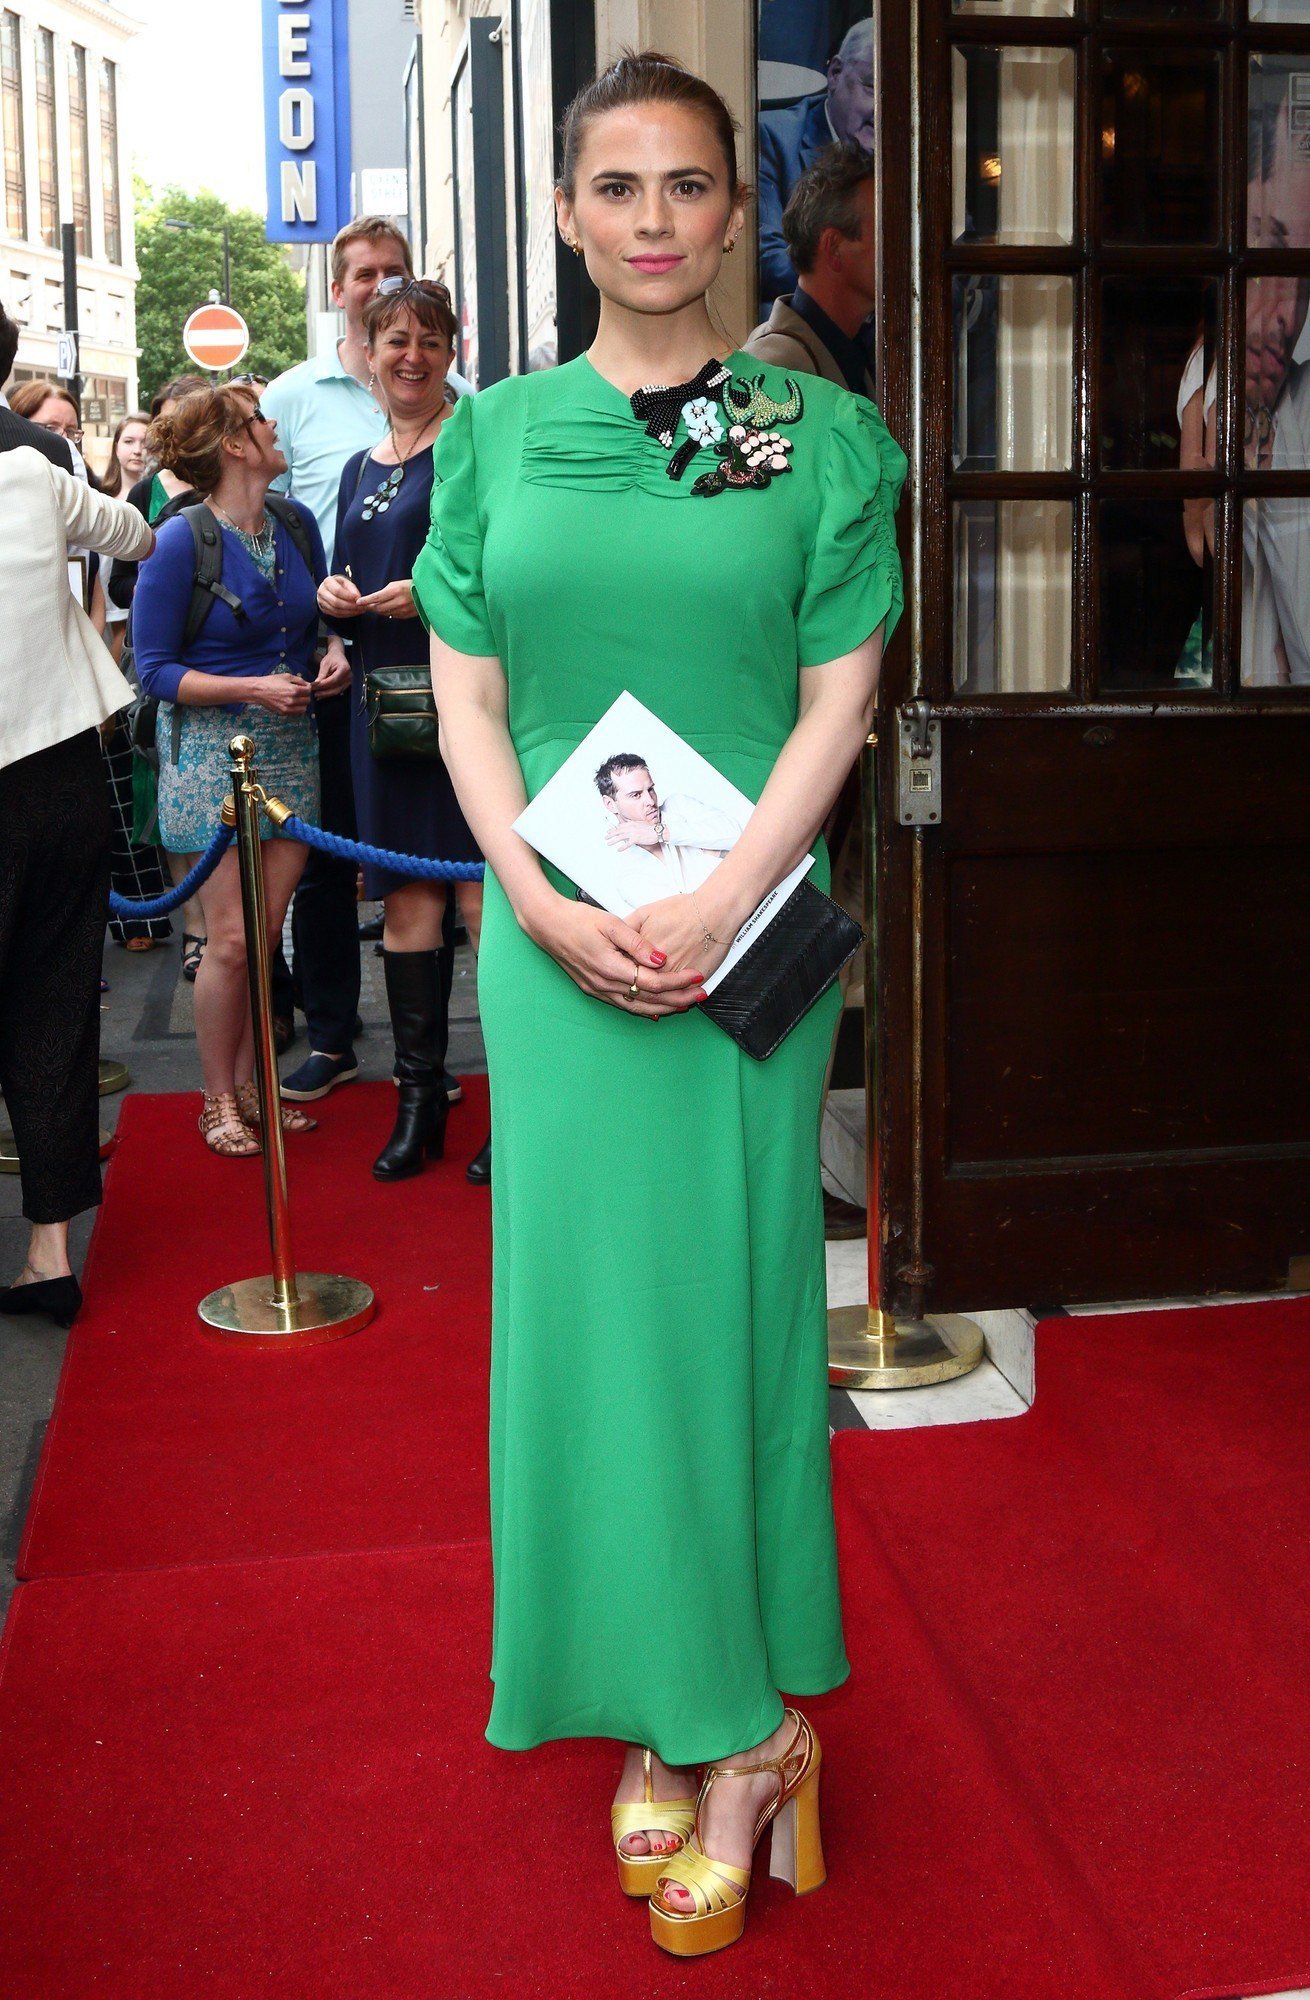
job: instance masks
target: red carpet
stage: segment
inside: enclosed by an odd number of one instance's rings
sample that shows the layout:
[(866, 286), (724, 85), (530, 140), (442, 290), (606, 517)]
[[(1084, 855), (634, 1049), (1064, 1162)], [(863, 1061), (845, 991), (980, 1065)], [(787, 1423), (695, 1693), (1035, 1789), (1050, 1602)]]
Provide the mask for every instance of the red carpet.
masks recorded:
[(221, 1161), (204, 1148), (194, 1127), (198, 1096), (130, 1096), (125, 1103), (83, 1284), (89, 1304), (73, 1330), (18, 1566), (21, 1577), (450, 1542), (486, 1536), (485, 1455), (490, 1194), (467, 1185), (463, 1171), (488, 1132), (486, 1078), (471, 1078), (449, 1119), (446, 1159), (413, 1180), (384, 1187), (368, 1171), (395, 1114), (390, 1084), (352, 1085), (311, 1108), (322, 1129), (286, 1144), (297, 1265), (361, 1277), (374, 1286), (380, 1306), (373, 1324), (352, 1338), (288, 1357), (210, 1346), (200, 1335), (196, 1304), (213, 1287), (270, 1269), (260, 1163)]
[[(314, 1356), (314, 1363), (375, 1348), (348, 1395), (323, 1369), (297, 1405), (268, 1360), (237, 1369), (245, 1392), (210, 1374), (213, 1352), (190, 1338), (182, 1308), (210, 1281), (171, 1275), (177, 1230), (158, 1236), (157, 1281), (176, 1295), (170, 1336), (104, 1302), (129, 1279), (101, 1230), (95, 1350), (64, 1393), (41, 1506), (68, 1546), (122, 1552), (128, 1573), (54, 1576), (19, 1589), (0, 1662), (0, 1992), (5, 2000), (591, 2000), (592, 1995), (712, 1995), (712, 2000), (1178, 2000), (1248, 1995), (1310, 1983), (1310, 1309), (1301, 1303), (1049, 1323), (1040, 1335), (1038, 1404), (1025, 1418), (887, 1434), (842, 1433), (835, 1448), (852, 1679), (847, 1689), (807, 1705), (826, 1750), (825, 1830), (832, 1873), (823, 1894), (799, 1901), (763, 1884), (744, 1942), (718, 1959), (683, 1965), (655, 1955), (639, 1906), (614, 1888), (605, 1827), (615, 1757), (609, 1745), (554, 1745), (520, 1758), (490, 1751), (483, 1736), (490, 1603), (485, 1545), (469, 1526), (481, 1502), (482, 1414), (472, 1366), (486, 1303), (474, 1271), (457, 1284), (456, 1242), (474, 1215), (431, 1174), (432, 1204), (398, 1250), (394, 1222), (364, 1188), (341, 1263), (387, 1271), (391, 1325)], [(71, 1412), (127, 1517), (96, 1534), (90, 1519), (93, 1478), (77, 1463)], [(351, 1394), (369, 1413), (347, 1504), (320, 1425), (347, 1453)], [(438, 1269), (458, 1308), (426, 1322), (426, 1346), (441, 1351), (423, 1370), (420, 1268)], [(150, 1122), (156, 1168), (176, 1156), (176, 1109), (142, 1105), (129, 1139)], [(168, 1458), (146, 1477), (147, 1442), (116, 1464), (104, 1436), (139, 1432)], [(327, 1146), (301, 1212), (347, 1182)], [(146, 1343), (156, 1367), (105, 1369), (101, 1349)], [(152, 1549), (172, 1546), (182, 1567), (148, 1567), (134, 1548), (133, 1506)], [(90, 1407), (93, 1359), (116, 1402), (97, 1434)], [(228, 1274), (231, 1250), (197, 1249)], [(167, 1482), (183, 1494), (171, 1528)]]

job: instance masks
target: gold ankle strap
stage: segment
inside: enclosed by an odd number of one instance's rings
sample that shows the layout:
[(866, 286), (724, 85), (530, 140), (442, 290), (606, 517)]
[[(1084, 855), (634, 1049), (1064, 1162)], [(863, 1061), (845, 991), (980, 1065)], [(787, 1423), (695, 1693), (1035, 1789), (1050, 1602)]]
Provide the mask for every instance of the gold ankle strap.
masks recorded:
[(784, 1713), (793, 1717), (796, 1725), (788, 1748), (778, 1757), (742, 1767), (715, 1765), (707, 1775), (710, 1780), (722, 1776), (746, 1776), (764, 1773), (772, 1773), (786, 1780), (786, 1766), (795, 1759), (802, 1739), (809, 1736), (808, 1724), (798, 1712), (788, 1709)]

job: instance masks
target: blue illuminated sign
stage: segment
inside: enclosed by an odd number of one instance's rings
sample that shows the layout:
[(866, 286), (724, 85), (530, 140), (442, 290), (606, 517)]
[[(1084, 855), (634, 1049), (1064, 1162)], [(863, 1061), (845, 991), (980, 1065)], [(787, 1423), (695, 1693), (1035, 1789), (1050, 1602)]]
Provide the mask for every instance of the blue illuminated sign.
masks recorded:
[(267, 190), (267, 239), (273, 242), (329, 242), (350, 217), (350, 119), (347, 0), (262, 0)]

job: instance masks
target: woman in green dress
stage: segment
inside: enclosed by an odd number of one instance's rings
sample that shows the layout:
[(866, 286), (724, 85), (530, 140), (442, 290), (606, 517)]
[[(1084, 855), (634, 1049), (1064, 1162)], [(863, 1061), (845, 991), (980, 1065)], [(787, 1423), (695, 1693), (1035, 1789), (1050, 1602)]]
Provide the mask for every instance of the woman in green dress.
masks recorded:
[[(560, 368), (509, 379), (460, 404), (437, 445), (431, 531), (413, 582), (429, 630), (444, 752), (463, 809), (488, 862), (479, 988), (494, 1110), (491, 1474), (495, 1604), (490, 1741), (511, 1750), (559, 1737), (607, 1735), (628, 1746), (612, 1821), (623, 1887), (649, 1896), (656, 1941), (688, 1956), (740, 1935), (754, 1840), (774, 1820), (773, 1868), (802, 1889), (819, 1886), (818, 1742), (778, 1691), (814, 1695), (845, 1679), (827, 1444), (825, 1277), (816, 1127), (837, 996), (832, 988), (765, 1063), (754, 1063), (694, 1005), (736, 931), (764, 894), (811, 849), (826, 887), (820, 827), (870, 727), (883, 642), (903, 602), (892, 517), (906, 462), (871, 403), (814, 377), (798, 383), (734, 350), (717, 333), (705, 296), (745, 222), (731, 114), (711, 88), (672, 61), (628, 54), (580, 94), (565, 121), (558, 224), (601, 292), (600, 328), (589, 353)], [(617, 918), (587, 904), (511, 830), (514, 820), (624, 689), (634, 694), (759, 805), (741, 838), (701, 887)]]

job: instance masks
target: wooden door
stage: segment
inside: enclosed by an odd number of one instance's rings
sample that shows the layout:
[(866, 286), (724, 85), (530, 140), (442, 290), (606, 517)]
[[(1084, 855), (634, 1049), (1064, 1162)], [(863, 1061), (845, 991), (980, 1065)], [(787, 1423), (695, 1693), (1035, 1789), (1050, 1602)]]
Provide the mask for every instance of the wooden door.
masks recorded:
[(890, 422), (911, 449), (915, 491), (905, 530), (917, 616), (889, 653), (878, 757), (880, 1130), (884, 1305), (915, 1311), (1279, 1287), (1310, 1233), (1310, 0), (916, 0), (882, 8), (883, 379)]

